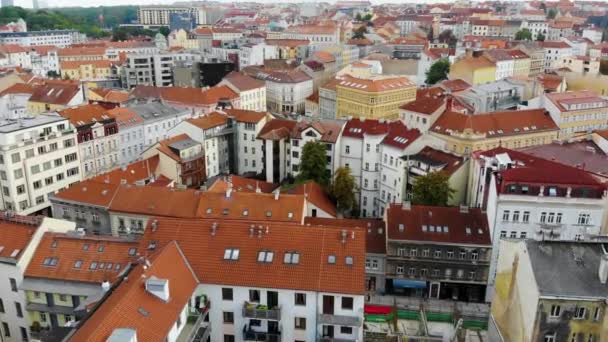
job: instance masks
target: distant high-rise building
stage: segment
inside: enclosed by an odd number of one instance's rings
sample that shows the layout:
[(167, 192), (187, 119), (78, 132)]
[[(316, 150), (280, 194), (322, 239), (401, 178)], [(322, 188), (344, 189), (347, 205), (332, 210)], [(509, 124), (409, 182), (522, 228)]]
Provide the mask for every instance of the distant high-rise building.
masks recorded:
[(0, 4), (2, 8), (3, 7), (7, 7), (14, 6), (14, 0), (1, 0)]

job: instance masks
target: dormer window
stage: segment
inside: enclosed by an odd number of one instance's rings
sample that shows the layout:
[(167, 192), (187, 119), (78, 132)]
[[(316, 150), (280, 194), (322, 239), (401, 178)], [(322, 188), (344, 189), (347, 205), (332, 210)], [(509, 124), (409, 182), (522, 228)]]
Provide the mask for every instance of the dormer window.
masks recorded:
[(257, 261), (263, 263), (271, 263), (273, 260), (274, 253), (271, 251), (260, 251), (258, 254), (258, 256)]
[(557, 188), (555, 187), (549, 187), (548, 191), (549, 195), (550, 196), (554, 197), (557, 196)]
[(240, 251), (239, 249), (231, 248), (227, 248), (229, 249), (225, 249), (224, 258), (224, 260), (238, 260), (239, 258)]

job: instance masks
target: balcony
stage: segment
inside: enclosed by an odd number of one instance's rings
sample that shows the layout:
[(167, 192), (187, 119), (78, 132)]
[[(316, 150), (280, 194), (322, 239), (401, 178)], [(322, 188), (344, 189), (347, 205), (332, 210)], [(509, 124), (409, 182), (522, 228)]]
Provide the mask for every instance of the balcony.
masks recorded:
[(244, 326), (243, 331), (243, 341), (256, 341), (277, 342), (281, 342), (281, 334), (279, 331), (271, 332), (258, 332), (247, 328), (247, 326)]
[(332, 314), (324, 314), (322, 313), (318, 315), (318, 323), (321, 324), (333, 325), (348, 326), (354, 326), (358, 327), (362, 325), (361, 317), (357, 316), (336, 315)]
[(281, 315), (281, 311), (280, 307), (271, 308), (271, 309), (266, 306), (249, 303), (245, 302), (243, 307), (242, 312), (243, 317), (248, 318), (257, 319), (280, 320)]
[(177, 339), (177, 342), (206, 342), (210, 335), (211, 329), (209, 322), (205, 322), (206, 311), (205, 313), (199, 313), (189, 316), (186, 325)]

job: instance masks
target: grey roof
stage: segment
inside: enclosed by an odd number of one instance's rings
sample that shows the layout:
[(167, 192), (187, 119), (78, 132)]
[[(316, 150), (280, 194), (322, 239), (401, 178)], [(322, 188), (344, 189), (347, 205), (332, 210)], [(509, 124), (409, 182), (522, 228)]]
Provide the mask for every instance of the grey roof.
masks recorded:
[(527, 240), (526, 245), (534, 276), (541, 296), (582, 297), (604, 299), (608, 296), (608, 284), (601, 284), (598, 275), (600, 259), (603, 253), (601, 243), (561, 242), (547, 242)]
[(179, 151), (198, 145), (199, 145), (199, 143), (190, 138), (180, 140), (172, 143), (168, 146)]
[(184, 113), (185, 110), (170, 106), (157, 102), (152, 102), (150, 103), (142, 104), (128, 107), (133, 111), (143, 118), (145, 122), (155, 121), (159, 120), (163, 120), (170, 116), (180, 115)]
[(51, 123), (62, 121), (66, 121), (67, 119), (63, 117), (56, 114), (42, 114), (32, 117), (28, 117), (20, 119), (4, 119), (0, 120), (0, 133), (8, 133)]

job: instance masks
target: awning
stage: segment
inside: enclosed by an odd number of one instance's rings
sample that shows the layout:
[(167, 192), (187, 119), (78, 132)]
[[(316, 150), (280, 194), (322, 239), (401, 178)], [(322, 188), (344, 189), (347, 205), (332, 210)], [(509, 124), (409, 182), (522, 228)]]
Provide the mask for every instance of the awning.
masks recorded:
[(415, 281), (398, 279), (394, 279), (393, 282), (393, 287), (396, 288), (427, 288), (427, 283), (424, 281)]
[(375, 305), (365, 304), (364, 307), (364, 313), (367, 314), (390, 314), (392, 311), (392, 307), (388, 306), (379, 305)]

